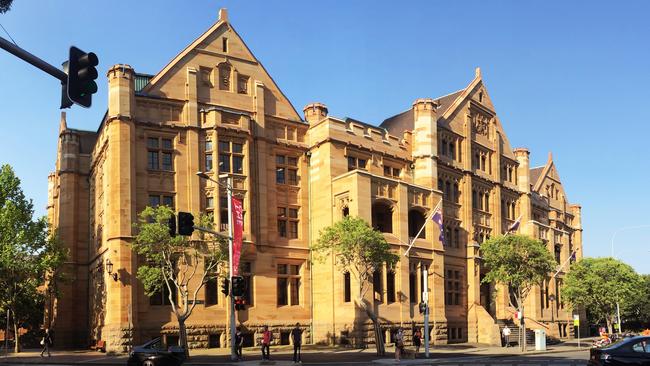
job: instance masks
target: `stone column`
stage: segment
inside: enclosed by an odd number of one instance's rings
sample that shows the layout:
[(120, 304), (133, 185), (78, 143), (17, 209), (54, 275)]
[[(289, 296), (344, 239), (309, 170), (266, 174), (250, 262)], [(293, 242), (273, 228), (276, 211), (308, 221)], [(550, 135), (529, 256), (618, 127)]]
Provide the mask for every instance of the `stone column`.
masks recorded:
[(105, 212), (106, 220), (105, 232), (107, 250), (102, 257), (104, 263), (108, 258), (113, 264), (113, 271), (119, 275), (117, 281), (105, 274), (106, 290), (106, 307), (103, 337), (106, 341), (106, 350), (124, 352), (132, 340), (131, 323), (136, 323), (134, 318), (137, 314), (137, 302), (136, 273), (137, 269), (136, 256), (132, 254), (130, 243), (132, 239), (132, 223), (136, 220), (135, 203), (135, 164), (136, 160), (134, 116), (135, 108), (134, 83), (133, 79), (134, 71), (129, 65), (115, 65), (108, 71), (109, 93), (109, 102), (105, 130), (108, 141), (105, 166), (106, 188)]

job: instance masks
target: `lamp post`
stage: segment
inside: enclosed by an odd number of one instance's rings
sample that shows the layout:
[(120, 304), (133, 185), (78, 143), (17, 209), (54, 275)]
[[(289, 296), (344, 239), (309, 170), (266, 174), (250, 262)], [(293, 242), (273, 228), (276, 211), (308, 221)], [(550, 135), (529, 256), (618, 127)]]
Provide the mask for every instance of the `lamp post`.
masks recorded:
[[(232, 259), (233, 253), (233, 237), (232, 214), (232, 177), (228, 174), (222, 174), (217, 177), (221, 178), (226, 178), (226, 185), (212, 178), (204, 172), (199, 172), (196, 173), (199, 177), (210, 181), (226, 189), (227, 193), (228, 223), (228, 240), (229, 262), (229, 276), (232, 280), (233, 272), (233, 263)], [(229, 288), (229, 299), (230, 316), (229, 318), (230, 328), (231, 361), (237, 360), (236, 347), (235, 343), (236, 325), (234, 301), (232, 294), (232, 282)]]

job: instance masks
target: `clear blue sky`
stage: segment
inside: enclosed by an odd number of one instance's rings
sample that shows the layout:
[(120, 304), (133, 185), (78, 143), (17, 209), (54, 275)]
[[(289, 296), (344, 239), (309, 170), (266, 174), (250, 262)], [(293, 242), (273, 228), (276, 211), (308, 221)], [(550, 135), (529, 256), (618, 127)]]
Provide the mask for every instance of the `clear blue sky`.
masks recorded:
[[(333, 115), (350, 117), (376, 124), (391, 115), (407, 109), (415, 98), (440, 96), (467, 86), (477, 65), (482, 68), (485, 82), (512, 145), (529, 147), (533, 165), (542, 165), (551, 150), (570, 201), (583, 204), (584, 250), (590, 256), (609, 256), (612, 234), (620, 227), (650, 224), (650, 177), (648, 160), (650, 128), (650, 48), (647, 43), (650, 36), (650, 1), (432, 1), (410, 2), (382, 1), (227, 1), (205, 0), (181, 1), (140, 1), (17, 0), (9, 13), (0, 16), (0, 22), (21, 46), (56, 65), (65, 60), (70, 44), (96, 52), (100, 59), (99, 93), (93, 98), (93, 107), (87, 111), (75, 106), (68, 113), (68, 125), (75, 128), (96, 130), (107, 104), (106, 69), (116, 63), (129, 63), (138, 72), (154, 74), (216, 20), (219, 7), (227, 7), (234, 26), (298, 110), (311, 101), (325, 102)], [(0, 50), (0, 132), (0, 164), (11, 163), (22, 180), (27, 195), (34, 199), (38, 214), (44, 214), (47, 197), (47, 174), (54, 169), (59, 113), (60, 86), (56, 80)], [(650, 228), (622, 231), (616, 237), (616, 255), (643, 273), (650, 273)], [(75, 22), (73, 9), (87, 18)]]

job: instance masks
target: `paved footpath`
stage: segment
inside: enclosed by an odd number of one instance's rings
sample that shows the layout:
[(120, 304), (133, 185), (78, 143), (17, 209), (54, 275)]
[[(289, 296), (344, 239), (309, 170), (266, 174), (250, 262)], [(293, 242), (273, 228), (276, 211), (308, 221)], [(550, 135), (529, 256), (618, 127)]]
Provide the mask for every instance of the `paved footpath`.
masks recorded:
[[(430, 359), (423, 359), (424, 353), (422, 348), (418, 359), (403, 359), (399, 365), (429, 365), (433, 364), (454, 365), (470, 364), (474, 366), (506, 364), (545, 365), (549, 363), (567, 365), (576, 364), (585, 365), (588, 357), (588, 342), (582, 342), (582, 347), (578, 348), (577, 342), (571, 341), (565, 343), (548, 347), (547, 351), (529, 351), (522, 354), (517, 347), (507, 348), (495, 347), (472, 344), (459, 344), (431, 347)], [(17, 355), (10, 354), (5, 358), (0, 352), (0, 364), (15, 365), (90, 365), (125, 366), (127, 357), (125, 354), (107, 354), (91, 351), (59, 351), (53, 348), (52, 357), (40, 357), (40, 350), (28, 350)], [(302, 356), (303, 365), (394, 365), (394, 347), (387, 347), (386, 357), (381, 358), (376, 356), (374, 349), (354, 349), (304, 345)], [(191, 351), (191, 359), (185, 362), (183, 366), (234, 365), (248, 366), (259, 365), (272, 365), (279, 366), (292, 365), (292, 348), (288, 346), (276, 346), (271, 349), (271, 361), (260, 361), (260, 351), (257, 347), (244, 349), (244, 361), (232, 362), (227, 349), (199, 349)]]

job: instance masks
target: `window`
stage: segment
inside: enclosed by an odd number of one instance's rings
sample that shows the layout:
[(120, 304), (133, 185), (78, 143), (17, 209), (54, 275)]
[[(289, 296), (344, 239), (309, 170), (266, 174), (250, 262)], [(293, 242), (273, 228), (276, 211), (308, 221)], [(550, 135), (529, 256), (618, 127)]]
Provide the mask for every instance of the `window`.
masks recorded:
[(558, 264), (560, 264), (561, 260), (561, 245), (555, 245), (554, 250), (555, 248), (555, 259)]
[(377, 202), (372, 205), (372, 227), (377, 230), (381, 232), (388, 233), (392, 233), (392, 207), (384, 202)]
[(386, 271), (386, 299), (388, 303), (392, 303), (396, 301), (395, 292), (395, 272), (391, 269), (390, 269)]
[(453, 195), (454, 195), (453, 201), (456, 203), (459, 203), (460, 201), (460, 194), (459, 187), (458, 183), (454, 183), (454, 188), (453, 186), (454, 191)]
[(219, 141), (219, 172), (224, 173), (243, 174), (243, 161), (244, 157), (243, 152), (243, 144), (238, 142), (230, 141)]
[(212, 149), (213, 149), (212, 145), (212, 141), (208, 140), (205, 143), (205, 172), (211, 172), (213, 168), (213, 158)]
[(636, 343), (632, 346), (632, 350), (635, 352), (646, 353), (650, 353), (650, 343), (649, 343), (646, 341), (641, 341), (637, 343)]
[(277, 305), (280, 306), (290, 305), (292, 306), (300, 304), (300, 288), (301, 284), (300, 279), (300, 265), (294, 264), (277, 264), (277, 271), (278, 276), (277, 281)]
[(451, 185), (450, 181), (446, 181), (445, 183), (445, 187), (444, 194), (446, 199), (451, 199), (453, 193), (451, 189)]
[(150, 170), (156, 170), (173, 171), (173, 142), (171, 138), (149, 137), (147, 139), (147, 168)]
[(228, 39), (225, 37), (223, 37), (222, 40), (222, 52), (228, 52)]
[(384, 176), (397, 179), (399, 178), (401, 170), (398, 168), (393, 167), (385, 165), (384, 166)]
[(478, 195), (478, 194), (476, 190), (472, 190), (472, 207), (473, 209), (477, 209), (479, 208)]
[(174, 203), (173, 196), (168, 195), (150, 194), (149, 197), (149, 206), (152, 207), (157, 207), (161, 205), (161, 204), (170, 208), (174, 208)]
[(453, 246), (456, 248), (460, 248), (460, 232), (458, 227), (455, 227), (453, 230), (453, 241), (451, 241)]
[(453, 240), (452, 235), (452, 230), (449, 226), (445, 226), (444, 237), (443, 244), (444, 246), (451, 245)]
[(417, 295), (418, 291), (417, 284), (417, 264), (413, 263), (409, 263), (409, 294), (410, 302), (412, 303), (416, 303), (417, 301)]
[(373, 287), (374, 297), (375, 301), (382, 302), (383, 302), (383, 297), (382, 270), (380, 269), (375, 269), (373, 273)]
[(205, 290), (205, 306), (209, 306), (218, 304), (218, 292), (219, 282), (218, 278), (211, 278), (206, 282), (204, 286)]
[(367, 161), (366, 159), (349, 156), (347, 157), (348, 163), (348, 171), (351, 171), (356, 169), (365, 170), (366, 168)]
[(295, 186), (298, 185), (298, 158), (289, 156), (281, 155), (276, 155), (276, 184), (287, 184)]
[(213, 210), (214, 208), (214, 198), (212, 197), (206, 197), (206, 210)]
[(298, 229), (299, 223), (298, 208), (278, 207), (278, 213), (277, 224), (278, 236), (291, 239), (298, 239)]
[[(421, 212), (417, 210), (413, 209), (408, 212), (408, 222), (409, 238), (414, 238), (418, 235), (418, 231), (425, 225), (425, 215)], [(422, 229), (422, 230), (417, 238), (426, 239), (426, 229)]]
[(343, 277), (344, 297), (344, 302), (351, 302), (351, 277), (349, 272), (345, 272)]
[(218, 333), (214, 334), (209, 334), (208, 348), (219, 348), (221, 347), (220, 340), (220, 334)]
[(447, 269), (447, 274), (445, 290), (445, 305), (460, 305), (461, 287), (461, 275), (459, 270), (455, 270)]
[[(160, 305), (172, 305), (169, 297), (170, 292), (167, 286), (163, 281), (161, 288), (157, 291), (149, 298), (150, 304), (155, 306)], [(177, 303), (177, 295), (175, 290), (173, 296), (175, 303)], [(174, 284), (170, 282), (170, 287), (174, 290)]]

